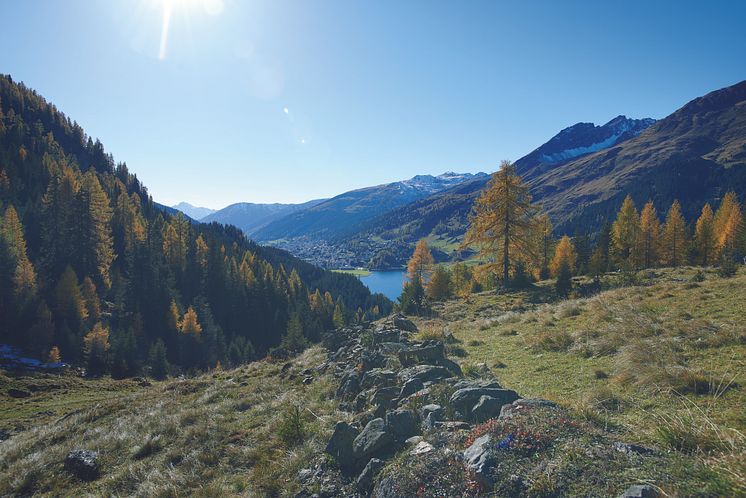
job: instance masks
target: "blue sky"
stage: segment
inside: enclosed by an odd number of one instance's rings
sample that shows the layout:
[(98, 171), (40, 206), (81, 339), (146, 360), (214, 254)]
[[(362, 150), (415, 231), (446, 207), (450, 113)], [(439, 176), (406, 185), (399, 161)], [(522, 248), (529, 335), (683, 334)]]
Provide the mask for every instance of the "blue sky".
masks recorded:
[(298, 202), (425, 173), (493, 171), (501, 159), (518, 159), (568, 125), (584, 120), (601, 124), (618, 115), (662, 118), (692, 98), (746, 78), (746, 2), (503, 2), (499, 1), (173, 0), (164, 54), (160, 54), (166, 0), (5, 0), (0, 3), (0, 70), (36, 89), (74, 119), (143, 180), (156, 200), (170, 205), (179, 201), (216, 208), (235, 202)]

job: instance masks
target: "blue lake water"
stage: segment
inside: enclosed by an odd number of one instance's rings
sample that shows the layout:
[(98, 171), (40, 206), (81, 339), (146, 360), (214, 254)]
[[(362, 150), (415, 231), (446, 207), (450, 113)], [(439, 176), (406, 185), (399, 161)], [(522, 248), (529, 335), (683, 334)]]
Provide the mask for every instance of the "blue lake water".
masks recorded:
[(400, 296), (403, 286), (407, 279), (406, 272), (399, 270), (393, 271), (374, 271), (368, 276), (360, 277), (361, 281), (374, 293), (381, 293), (390, 299), (394, 301)]

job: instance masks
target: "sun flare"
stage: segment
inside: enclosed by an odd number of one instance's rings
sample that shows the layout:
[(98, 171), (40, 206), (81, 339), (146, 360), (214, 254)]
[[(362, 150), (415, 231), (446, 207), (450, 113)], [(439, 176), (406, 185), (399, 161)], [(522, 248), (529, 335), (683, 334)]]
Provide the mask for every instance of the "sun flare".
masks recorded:
[(222, 13), (224, 6), (223, 0), (157, 0), (158, 6), (162, 14), (162, 24), (158, 58), (162, 60), (166, 58), (169, 33), (171, 22), (174, 12), (181, 11), (187, 15), (202, 11), (208, 15), (212, 16), (216, 16)]

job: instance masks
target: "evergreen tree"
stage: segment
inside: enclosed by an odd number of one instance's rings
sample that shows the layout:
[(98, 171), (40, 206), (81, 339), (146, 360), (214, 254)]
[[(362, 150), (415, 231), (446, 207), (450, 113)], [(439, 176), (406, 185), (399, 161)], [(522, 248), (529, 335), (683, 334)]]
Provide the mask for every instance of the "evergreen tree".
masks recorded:
[(334, 309), (333, 317), (333, 321), (335, 328), (341, 328), (346, 325), (346, 321), (344, 305), (340, 298), (338, 299)]
[(662, 256), (665, 264), (674, 267), (681, 265), (684, 260), (686, 243), (687, 245), (686, 226), (685, 221), (681, 212), (681, 206), (676, 199), (672, 204), (667, 214), (663, 232)]
[(425, 291), (421, 280), (416, 274), (415, 277), (404, 285), (402, 293), (398, 299), (400, 308), (403, 313), (411, 315), (423, 315), (429, 310), (429, 306), (426, 300)]
[(539, 279), (547, 279), (550, 275), (550, 258), (553, 242), (552, 233), (553, 229), (551, 221), (548, 215), (546, 213), (539, 216), (538, 221), (539, 232), (541, 236), (541, 262), (539, 274)]
[(472, 277), (471, 271), (467, 265), (463, 263), (456, 263), (451, 270), (451, 280), (454, 293), (460, 296), (463, 296), (468, 294), (470, 290)]
[(81, 204), (81, 215), (79, 221), (82, 236), (80, 245), (83, 273), (95, 275), (106, 289), (111, 285), (110, 269), (114, 256), (111, 229), (112, 212), (107, 194), (102, 188), (95, 171), (89, 170), (83, 177), (79, 193)]
[(301, 353), (307, 346), (307, 341), (303, 333), (303, 329), (301, 321), (297, 314), (293, 314), (288, 322), (286, 333), (283, 338), (281, 344), (282, 347), (293, 353)]
[(90, 277), (86, 276), (83, 281), (82, 286), (82, 296), (85, 302), (89, 323), (95, 323), (100, 320), (101, 312), (101, 307), (95, 284), (93, 282)]
[(514, 165), (508, 161), (503, 161), (499, 171), (493, 174), (487, 188), (476, 201), (470, 226), (465, 238), (465, 246), (478, 246), (480, 255), (486, 260), (499, 261), (502, 267), (503, 282), (508, 283), (511, 269), (519, 259), (524, 258), (534, 261), (537, 256), (536, 239), (537, 226), (536, 217), (538, 208), (532, 204), (528, 188), (517, 173)]
[(148, 358), (148, 364), (150, 367), (151, 375), (156, 379), (163, 379), (168, 375), (169, 367), (165, 344), (160, 338), (150, 347)]

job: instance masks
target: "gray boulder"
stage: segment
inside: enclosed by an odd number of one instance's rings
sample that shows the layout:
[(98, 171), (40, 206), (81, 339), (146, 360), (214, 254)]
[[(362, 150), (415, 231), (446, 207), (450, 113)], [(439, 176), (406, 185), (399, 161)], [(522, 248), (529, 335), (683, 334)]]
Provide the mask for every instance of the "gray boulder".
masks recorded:
[(499, 416), (503, 405), (502, 401), (486, 395), (483, 395), (472, 409), (471, 414), (474, 420), (478, 422), (483, 422), (489, 419), (494, 418)]
[(376, 368), (365, 373), (362, 379), (361, 384), (363, 388), (379, 387), (390, 386), (396, 384), (397, 378), (397, 374), (391, 370), (387, 370)]
[(381, 460), (373, 457), (367, 464), (357, 479), (357, 485), (358, 489), (364, 492), (368, 492), (372, 486), (376, 475), (383, 467), (385, 463)]
[(349, 475), (356, 466), (356, 462), (355, 453), (353, 449), (353, 444), (355, 440), (359, 435), (359, 431), (345, 422), (341, 421), (335, 425), (333, 434), (328, 443), (325, 451), (333, 457), (342, 471), (344, 473)]
[(100, 474), (98, 462), (98, 456), (97, 452), (86, 450), (79, 449), (69, 452), (65, 459), (64, 466), (67, 471), (84, 481), (92, 481), (98, 478)]
[(370, 458), (377, 457), (385, 457), (395, 448), (396, 442), (390, 430), (382, 418), (377, 418), (370, 421), (358, 436), (354, 439), (352, 448), (356, 461), (365, 461)]
[(410, 320), (401, 315), (395, 315), (392, 319), (393, 326), (398, 329), (403, 330), (409, 332), (417, 332), (418, 330), (417, 326)]
[(400, 331), (395, 329), (385, 329), (373, 332), (373, 337), (372, 344), (377, 345), (383, 343), (396, 343), (400, 342)]
[(401, 409), (397, 409), (386, 414), (385, 422), (392, 434), (395, 440), (402, 442), (419, 433), (419, 425), (417, 417), (411, 410)]
[(476, 387), (467, 387), (454, 392), (450, 399), (450, 404), (458, 411), (467, 417), (471, 417), (471, 409), (475, 406), (482, 396), (488, 396), (495, 399), (494, 403), (499, 403), (500, 406), (511, 403), (519, 398), (518, 394), (514, 391), (505, 389)]
[(399, 371), (398, 376), (401, 382), (405, 383), (412, 379), (418, 379), (422, 382), (434, 382), (452, 377), (453, 377), (453, 373), (441, 366), (427, 365), (418, 365), (412, 367), (406, 368)]
[(472, 471), (477, 481), (486, 489), (491, 489), (494, 483), (489, 473), (495, 465), (495, 460), (490, 451), (490, 435), (485, 435), (476, 439), (472, 445), (464, 451), (463, 455), (465, 464), (470, 471)]
[(425, 388), (421, 379), (417, 378), (413, 378), (404, 383), (401, 389), (399, 394), (399, 398), (403, 399)]
[(436, 364), (444, 358), (444, 347), (442, 342), (438, 341), (427, 341), (421, 345), (408, 348), (400, 351), (398, 355), (401, 365), (406, 367), (421, 363), (430, 364)]

